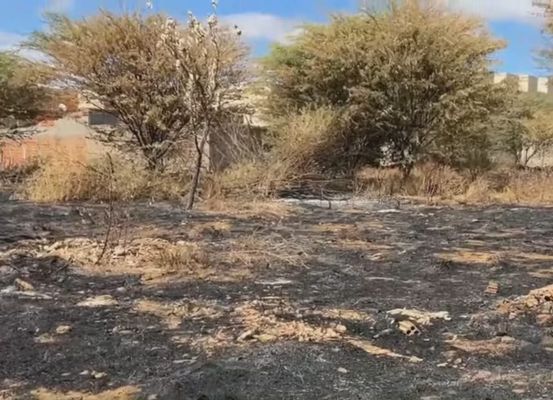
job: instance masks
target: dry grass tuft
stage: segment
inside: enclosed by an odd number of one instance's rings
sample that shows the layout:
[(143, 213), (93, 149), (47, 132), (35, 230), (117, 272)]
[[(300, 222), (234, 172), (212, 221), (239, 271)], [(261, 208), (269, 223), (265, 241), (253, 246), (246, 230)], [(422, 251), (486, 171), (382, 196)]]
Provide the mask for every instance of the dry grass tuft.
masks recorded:
[(153, 255), (151, 262), (156, 266), (170, 273), (180, 273), (186, 271), (190, 272), (209, 268), (210, 264), (208, 253), (206, 251), (196, 244), (190, 243), (184, 244), (168, 244)]
[(468, 249), (457, 249), (453, 251), (437, 254), (438, 258), (444, 261), (453, 262), (462, 264), (481, 265), (496, 265), (501, 259), (502, 255), (496, 252), (489, 252), (475, 251)]
[(186, 184), (181, 177), (149, 171), (142, 166), (118, 156), (92, 157), (77, 155), (72, 155), (69, 151), (61, 152), (56, 156), (44, 160), (38, 169), (23, 185), (21, 192), (25, 198), (39, 202), (82, 201), (100, 201), (119, 200), (123, 201), (139, 199), (166, 200), (180, 198), (186, 190)]
[(430, 200), (450, 200), (467, 204), (519, 204), (538, 205), (553, 204), (553, 171), (545, 170), (495, 170), (477, 177), (473, 180), (449, 167), (430, 163), (426, 163), (416, 167), (408, 178), (404, 178), (398, 168), (366, 168), (358, 172), (356, 176), (356, 187), (358, 192), (377, 197), (398, 196), (420, 197)]
[(184, 320), (196, 320), (215, 319), (222, 316), (222, 312), (212, 305), (208, 304), (203, 304), (195, 302), (181, 302), (175, 303), (160, 302), (152, 300), (141, 299), (135, 302), (133, 309), (138, 312), (153, 315), (161, 318), (164, 324), (170, 329), (176, 329), (181, 325)]
[(479, 340), (457, 339), (447, 343), (454, 348), (473, 355), (480, 355), (492, 357), (502, 357), (518, 351), (523, 351), (524, 347), (528, 346), (528, 343), (509, 337), (499, 337), (494, 339), (484, 340)]
[(40, 388), (32, 391), (32, 398), (39, 400), (134, 400), (138, 398), (141, 392), (140, 388), (133, 386), (126, 386), (116, 389), (112, 389), (100, 392), (96, 394), (72, 391), (66, 392), (55, 391), (47, 388)]
[(305, 262), (308, 255), (305, 247), (299, 243), (289, 240), (284, 240), (279, 236), (261, 236), (254, 234), (247, 236), (242, 236), (232, 242), (228, 250), (223, 257), (226, 262), (231, 265), (240, 265), (257, 268), (270, 266), (274, 264), (296, 267), (300, 267), (305, 266)]
[(396, 168), (366, 168), (360, 171), (356, 176), (356, 182), (357, 190), (363, 192), (379, 197), (396, 195), (415, 196), (430, 198), (442, 198), (457, 195), (464, 193), (468, 184), (467, 179), (451, 168), (446, 166), (431, 163), (427, 163), (418, 166), (414, 169), (410, 176), (404, 178), (401, 171)]
[(228, 236), (231, 231), (232, 227), (231, 223), (227, 221), (217, 221), (213, 222), (210, 222), (195, 224), (188, 232), (189, 237), (196, 239), (201, 239), (207, 236), (214, 238), (219, 238), (223, 237)]

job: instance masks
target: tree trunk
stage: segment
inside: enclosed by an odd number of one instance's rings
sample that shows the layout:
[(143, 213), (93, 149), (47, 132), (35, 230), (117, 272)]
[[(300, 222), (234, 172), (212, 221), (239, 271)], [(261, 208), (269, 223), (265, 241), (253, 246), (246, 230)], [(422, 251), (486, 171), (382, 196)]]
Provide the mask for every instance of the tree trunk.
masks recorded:
[(200, 143), (198, 144), (196, 139), (196, 144), (197, 156), (195, 169), (193, 178), (192, 183), (191, 191), (190, 192), (187, 206), (187, 210), (191, 210), (194, 206), (196, 194), (198, 189), (200, 178), (203, 159), (205, 145), (207, 141), (208, 136), (208, 132), (205, 132), (202, 138)]

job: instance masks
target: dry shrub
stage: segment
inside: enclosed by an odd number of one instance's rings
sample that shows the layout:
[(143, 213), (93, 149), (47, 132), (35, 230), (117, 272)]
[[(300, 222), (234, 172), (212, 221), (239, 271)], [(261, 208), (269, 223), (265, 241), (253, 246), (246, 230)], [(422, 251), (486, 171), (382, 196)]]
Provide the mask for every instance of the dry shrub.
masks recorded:
[(148, 170), (141, 165), (125, 159), (119, 156), (110, 156), (91, 158), (75, 158), (68, 153), (63, 155), (46, 159), (37, 171), (24, 183), (22, 188), (23, 196), (31, 200), (40, 202), (73, 201), (82, 201), (91, 200), (96, 201), (148, 199), (158, 200), (177, 199), (185, 192), (186, 184), (183, 178)]
[(398, 168), (366, 168), (360, 171), (356, 176), (356, 182), (358, 189), (367, 193), (378, 196), (404, 195), (409, 196), (437, 197), (444, 198), (464, 193), (467, 186), (467, 179), (450, 167), (442, 165), (430, 163), (418, 165), (406, 179)]
[(208, 268), (209, 266), (209, 257), (206, 251), (196, 244), (188, 243), (184, 244), (168, 245), (162, 248), (153, 256), (152, 261), (153, 264), (162, 269), (173, 272), (192, 271)]
[(216, 221), (210, 222), (202, 223), (195, 225), (188, 231), (188, 237), (195, 239), (201, 239), (207, 236), (213, 238), (221, 238), (229, 235), (231, 231), (232, 227), (231, 223), (227, 221)]
[(529, 170), (498, 171), (490, 173), (478, 178), (470, 184), (466, 192), (461, 198), (464, 202), (475, 203), (499, 203), (514, 204), (518, 203), (527, 204), (553, 204), (553, 172), (546, 170)]
[(297, 114), (288, 116), (285, 120), (277, 125), (278, 129), (274, 149), (274, 158), (282, 161), (292, 171), (299, 173), (309, 173), (318, 171), (327, 163), (328, 159), (337, 156), (332, 151), (340, 132), (340, 112), (329, 107), (322, 107), (314, 109), (307, 109)]
[(488, 180), (482, 177), (479, 177), (470, 183), (465, 193), (461, 197), (462, 201), (473, 203), (488, 203), (492, 202), (492, 191), (489, 184)]
[(309, 174), (323, 171), (338, 158), (343, 158), (335, 147), (341, 132), (341, 113), (331, 108), (323, 107), (315, 109), (302, 111), (296, 114), (289, 115), (276, 121), (272, 129), (272, 148), (270, 152), (262, 157), (246, 159), (242, 162), (231, 165), (228, 169), (214, 177), (208, 190), (209, 197), (218, 197), (223, 198), (235, 195), (250, 197), (266, 197), (288, 187)]
[(386, 196), (390, 196), (401, 193), (403, 184), (402, 179), (402, 174), (400, 170), (396, 168), (364, 168), (356, 174), (356, 184), (357, 190), (371, 194), (379, 197)]
[(443, 165), (439, 165), (431, 163), (426, 163), (415, 168), (413, 175), (413, 182), (415, 183), (412, 195), (421, 195), (429, 197), (447, 197), (464, 193), (467, 186), (467, 179), (450, 167)]
[(269, 197), (274, 193), (276, 189), (283, 186), (290, 178), (290, 169), (282, 162), (276, 161), (273, 163), (266, 160), (255, 160), (236, 164), (222, 172), (214, 175), (207, 186), (206, 191), (206, 197), (210, 199), (226, 199), (235, 197), (253, 199), (259, 197)]
[(510, 178), (508, 186), (501, 194), (498, 198), (504, 197), (507, 202), (528, 203), (549, 204), (553, 203), (553, 172), (546, 170), (521, 170), (513, 173)]
[(253, 234), (248, 236), (242, 236), (232, 242), (224, 256), (224, 261), (231, 265), (243, 265), (257, 268), (275, 264), (291, 267), (303, 267), (308, 257), (307, 253), (310, 249), (303, 244), (285, 239), (277, 235), (268, 237)]

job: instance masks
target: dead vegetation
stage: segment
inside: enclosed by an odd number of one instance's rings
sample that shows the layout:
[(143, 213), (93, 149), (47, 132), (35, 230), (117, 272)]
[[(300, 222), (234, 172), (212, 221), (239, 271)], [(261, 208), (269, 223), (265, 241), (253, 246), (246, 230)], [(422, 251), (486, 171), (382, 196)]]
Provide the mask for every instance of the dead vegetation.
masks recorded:
[(134, 163), (119, 155), (111, 155), (107, 156), (74, 153), (68, 148), (61, 146), (57, 154), (40, 162), (37, 170), (23, 184), (20, 190), (22, 196), (30, 200), (40, 202), (91, 201), (126, 201), (142, 199), (155, 200), (179, 200), (186, 191), (186, 177), (146, 170), (144, 165)]
[[(445, 382), (460, 382), (474, 370), (489, 369), (512, 373), (511, 365), (524, 365), (526, 376), (542, 373), (549, 360), (551, 314), (548, 288), (530, 293), (526, 286), (543, 287), (551, 256), (544, 249), (550, 217), (548, 210), (496, 208), (487, 210), (485, 221), (480, 211), (434, 207), (418, 207), (396, 210), (363, 209), (355, 211), (275, 204), (264, 210), (260, 202), (237, 211), (197, 211), (192, 218), (178, 209), (129, 207), (125, 229), (115, 229), (104, 257), (97, 263), (104, 241), (104, 229), (82, 220), (87, 213), (94, 220), (101, 210), (90, 209), (72, 213), (61, 205), (45, 217), (43, 206), (38, 222), (26, 221), (29, 211), (1, 209), (0, 220), (15, 239), (33, 223), (39, 223), (36, 233), (55, 220), (65, 228), (33, 239), (31, 230), (15, 244), (4, 239), (0, 264), (1, 336), (7, 349), (7, 358), (0, 361), (1, 382), (12, 394), (29, 393), (72, 399), (76, 396), (120, 396), (115, 388), (138, 388), (128, 398), (157, 394), (161, 398), (171, 398), (176, 381), (191, 393), (213, 395), (214, 388), (221, 387), (275, 400), (258, 384), (241, 389), (242, 382), (256, 382), (271, 371), (287, 371), (274, 364), (284, 362), (291, 374), (305, 374), (303, 386), (315, 390), (328, 381), (334, 389), (340, 380), (355, 375), (362, 380), (343, 383), (344, 398), (350, 398), (359, 389), (364, 391), (382, 368), (407, 377), (434, 374), (425, 393), (430, 395)], [(277, 384), (282, 393), (297, 393), (292, 376)], [(493, 383), (493, 390), (511, 390), (509, 380)], [(237, 364), (245, 376), (224, 378)], [(542, 393), (548, 386), (525, 387), (525, 393)], [(210, 365), (216, 365), (218, 384), (209, 376)], [(44, 380), (37, 374), (34, 365), (47, 371)], [(392, 391), (397, 383), (385, 381), (382, 386)], [(498, 291), (488, 293), (490, 282), (497, 282)], [(462, 397), (468, 389), (461, 385), (456, 393)], [(193, 380), (199, 371), (207, 382)], [(407, 379), (408, 391), (415, 389)]]

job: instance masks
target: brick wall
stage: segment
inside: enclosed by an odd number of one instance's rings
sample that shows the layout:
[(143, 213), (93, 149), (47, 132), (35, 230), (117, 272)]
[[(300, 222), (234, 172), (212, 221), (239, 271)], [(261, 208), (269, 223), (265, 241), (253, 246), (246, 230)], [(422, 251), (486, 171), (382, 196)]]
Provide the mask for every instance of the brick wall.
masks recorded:
[(62, 157), (69, 152), (72, 154), (83, 154), (84, 158), (88, 152), (88, 145), (87, 140), (83, 137), (75, 137), (59, 138), (43, 137), (41, 138), (31, 138), (18, 141), (9, 141), (3, 142), (0, 146), (0, 168), (4, 169), (16, 167), (24, 165), (38, 158), (55, 157)]

